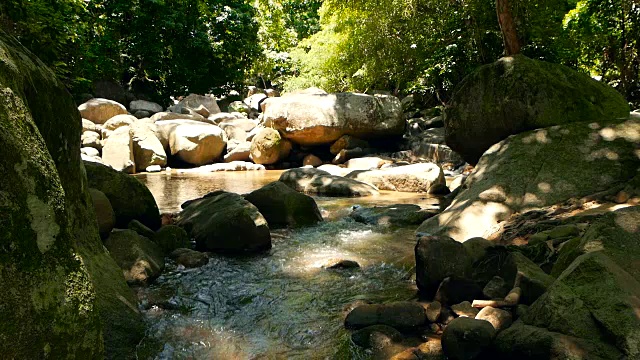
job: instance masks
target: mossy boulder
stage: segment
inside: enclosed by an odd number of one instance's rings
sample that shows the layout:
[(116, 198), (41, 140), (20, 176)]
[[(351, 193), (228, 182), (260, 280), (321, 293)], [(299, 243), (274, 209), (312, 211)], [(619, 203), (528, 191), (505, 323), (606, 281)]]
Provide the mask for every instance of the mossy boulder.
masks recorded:
[(251, 141), (250, 152), (251, 159), (257, 164), (273, 164), (288, 156), (286, 149), (288, 141), (283, 139), (278, 131), (270, 128), (265, 128), (255, 135)]
[[(72, 98), (53, 73), (15, 40), (0, 31), (0, 82), (3, 94), (0, 104), (0, 136), (4, 154), (0, 160), (5, 175), (0, 183), (0, 210), (4, 224), (0, 229), (3, 254), (0, 258), (3, 289), (1, 296), (0, 358), (44, 358), (45, 353), (51, 358), (112, 358), (125, 359), (133, 357), (136, 346), (144, 335), (144, 326), (133, 294), (126, 284), (120, 270), (102, 245), (83, 164), (80, 159), (81, 119)], [(100, 338), (100, 331), (104, 337), (104, 346)]]
[(503, 58), (494, 63), (480, 67), (461, 82), (445, 110), (445, 133), (447, 145), (462, 156), (469, 163), (476, 164), (483, 153), (493, 145), (511, 135), (535, 129), (577, 122), (589, 123), (628, 117), (629, 109), (627, 102), (615, 89), (584, 74), (564, 66), (530, 59), (522, 55)]
[(206, 195), (202, 198), (189, 202), (179, 216), (176, 224), (185, 229), (196, 242), (197, 249), (203, 251), (210, 251), (226, 253), (247, 253), (267, 250), (271, 248), (271, 238), (267, 222), (257, 208), (240, 195), (223, 191), (216, 191)]
[(185, 230), (178, 226), (174, 225), (165, 225), (158, 230), (152, 238), (155, 243), (158, 244), (165, 254), (166, 255), (170, 254), (175, 250), (179, 248), (191, 248), (191, 242), (189, 237)]
[(437, 216), (427, 220), (419, 227), (418, 232), (447, 235), (459, 241), (475, 237), (493, 238), (500, 234), (499, 224), (513, 214), (561, 203), (571, 198), (578, 198), (609, 189), (614, 186), (625, 183), (636, 175), (640, 162), (636, 152), (640, 144), (640, 120), (628, 120), (623, 123), (610, 122), (575, 123), (536, 130), (512, 136), (495, 145), (485, 153), (476, 167), (466, 180), (459, 194), (445, 211)]
[(100, 237), (105, 240), (115, 225), (115, 214), (109, 200), (104, 193), (96, 189), (91, 188), (89, 189), (96, 216)]
[(277, 181), (271, 183), (244, 196), (246, 200), (256, 206), (260, 212), (266, 219), (271, 229), (287, 227), (297, 227), (313, 225), (323, 220), (315, 200), (307, 195), (301, 194), (281, 182)]
[(116, 216), (116, 228), (126, 229), (131, 220), (137, 220), (151, 229), (155, 230), (159, 228), (161, 224), (161, 220), (159, 210), (153, 196), (146, 186), (134, 177), (120, 172), (100, 164), (85, 161), (84, 163), (86, 170), (90, 186), (103, 192), (110, 201)]
[(472, 267), (471, 258), (462, 244), (446, 236), (420, 236), (415, 247), (416, 271), (416, 282), (419, 292), (428, 299), (433, 298), (441, 283), (446, 277), (454, 277), (458, 279), (465, 279), (470, 276)]
[(156, 244), (147, 238), (140, 235), (132, 230), (116, 230), (111, 233), (109, 237), (105, 242), (105, 246), (109, 251), (111, 255), (122, 270), (125, 279), (129, 284), (136, 285), (147, 285), (157, 278), (164, 269), (165, 265), (164, 260), (164, 255), (161, 248)]

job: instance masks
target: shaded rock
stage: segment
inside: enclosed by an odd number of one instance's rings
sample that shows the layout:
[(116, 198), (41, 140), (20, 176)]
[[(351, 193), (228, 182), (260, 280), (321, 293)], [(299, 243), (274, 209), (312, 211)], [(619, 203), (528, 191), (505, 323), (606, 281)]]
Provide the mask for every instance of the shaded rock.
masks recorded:
[(111, 100), (100, 98), (94, 98), (78, 106), (78, 110), (83, 118), (91, 121), (96, 124), (103, 124), (108, 120), (117, 115), (123, 114), (127, 114), (127, 111), (125, 107), (119, 103)]
[(475, 319), (480, 320), (485, 320), (489, 322), (495, 329), (497, 333), (511, 326), (512, 322), (512, 318), (511, 313), (505, 310), (493, 308), (494, 307), (485, 307), (477, 313)]
[(485, 286), (482, 292), (485, 297), (489, 299), (502, 299), (508, 294), (509, 290), (508, 286), (505, 280), (498, 276), (494, 276)]
[(306, 155), (303, 159), (303, 166), (310, 166), (317, 167), (322, 165), (323, 161), (319, 158), (312, 154), (308, 154), (310, 155)]
[(360, 268), (360, 264), (357, 262), (352, 260), (338, 259), (331, 259), (333, 260), (329, 260), (326, 264), (322, 266), (324, 268), (333, 270), (348, 269)]
[(465, 317), (476, 318), (476, 316), (480, 311), (480, 310), (472, 307), (470, 302), (468, 301), (464, 301), (462, 302), (451, 306), (452, 311), (458, 316), (461, 317)]
[(449, 323), (442, 334), (442, 347), (444, 352), (448, 359), (455, 360), (469, 360), (474, 359), (490, 346), (492, 341), (496, 334), (496, 332), (492, 325), (488, 321), (475, 319), (466, 317), (459, 317)]
[(601, 250), (581, 255), (567, 268), (549, 288), (529, 309), (522, 319), (526, 324), (544, 328), (567, 335), (595, 341), (604, 341), (615, 346), (629, 358), (637, 358), (640, 354), (640, 317), (638, 317), (638, 307), (640, 303), (640, 283), (621, 267), (615, 263)]
[(485, 257), (488, 248), (494, 245), (492, 242), (481, 237), (477, 237), (466, 240), (462, 243), (464, 247), (471, 259), (471, 262), (474, 263), (480, 260)]
[(415, 248), (416, 266), (416, 282), (420, 293), (428, 298), (432, 298), (436, 293), (441, 282), (446, 278), (452, 276), (463, 278), (469, 275), (471, 271), (471, 261), (462, 244), (448, 237), (428, 236), (420, 236)]
[(393, 161), (387, 159), (383, 159), (378, 157), (360, 157), (358, 158), (354, 158), (349, 160), (345, 163), (345, 167), (349, 169), (356, 170), (363, 170), (378, 169), (384, 165), (393, 163)]
[[(502, 232), (498, 224), (514, 213), (562, 203), (568, 199), (594, 194), (625, 182), (636, 175), (640, 160), (634, 153), (640, 144), (640, 138), (634, 136), (640, 129), (640, 121), (630, 120), (621, 124), (602, 122), (596, 124), (576, 123), (515, 135), (497, 144), (486, 152), (451, 204), (444, 212), (422, 224), (417, 231), (434, 234), (445, 234), (459, 241), (479, 236), (487, 238), (497, 237)], [(566, 176), (566, 174), (580, 174), (580, 176)]]
[(266, 220), (260, 213), (256, 207), (239, 195), (222, 191), (215, 191), (200, 199), (195, 200), (183, 210), (178, 219), (176, 224), (184, 228), (196, 242), (197, 249), (224, 252), (251, 252), (267, 250), (271, 248), (271, 238)]
[(443, 304), (455, 304), (467, 301), (472, 301), (482, 297), (482, 288), (473, 281), (466, 279), (453, 276), (444, 279), (440, 284), (434, 297), (434, 300), (441, 302)]
[(130, 126), (138, 120), (134, 116), (126, 114), (121, 114), (115, 116), (111, 118), (102, 125), (102, 128), (105, 130), (113, 131), (121, 127)]
[(286, 145), (279, 132), (273, 129), (265, 128), (258, 133), (252, 140), (250, 149), (251, 159), (257, 164), (273, 164), (288, 156), (288, 153), (285, 154), (286, 150)]
[(207, 125), (179, 124), (170, 132), (169, 139), (169, 146), (172, 154), (187, 163), (198, 166), (210, 163), (221, 157), (223, 151), (227, 141), (226, 135), (222, 129), (214, 125)]
[(115, 214), (111, 205), (108, 199), (105, 194), (98, 190), (91, 188), (89, 190), (95, 211), (98, 224), (98, 228), (102, 239), (106, 239), (113, 228), (114, 228), (116, 219)]
[(160, 275), (165, 266), (163, 253), (158, 246), (150, 240), (141, 236), (132, 230), (117, 230), (112, 232), (105, 242), (105, 246), (109, 251), (111, 255), (122, 270), (126, 281), (130, 284), (135, 285), (147, 285)]
[(207, 110), (209, 114), (216, 114), (221, 112), (216, 100), (212, 95), (206, 95), (190, 94), (181, 100), (175, 107), (175, 112), (181, 113), (183, 109), (197, 109), (201, 106)]
[(435, 212), (421, 209), (421, 206), (410, 204), (396, 204), (396, 205), (369, 207), (359, 207), (352, 212), (349, 216), (358, 222), (375, 225), (386, 226), (403, 226), (418, 225), (431, 216), (435, 215)]
[(316, 203), (313, 198), (298, 192), (281, 182), (277, 181), (266, 185), (244, 196), (244, 198), (258, 208), (269, 224), (269, 228), (274, 229), (286, 227), (297, 227), (313, 225), (323, 220)]
[(324, 171), (311, 168), (298, 168), (285, 171), (280, 177), (279, 180), (297, 191), (303, 192), (309, 194), (314, 194), (327, 196), (348, 197), (378, 195), (377, 189), (371, 185), (350, 179), (331, 175)]
[(423, 304), (423, 308), (425, 309), (425, 313), (429, 322), (433, 323), (437, 321), (439, 318), (441, 314), (442, 306), (439, 301), (432, 301), (432, 302), (425, 304)]
[(601, 360), (605, 359), (616, 360), (622, 358), (622, 354), (614, 347), (601, 342), (595, 339), (583, 339), (569, 336), (533, 326), (526, 325), (519, 321), (512, 326), (498, 334), (494, 342), (493, 350), (498, 359), (511, 359), (534, 360), (542, 359), (557, 360), (579, 359), (584, 360)]
[(185, 267), (186, 268), (193, 268), (200, 267), (206, 265), (209, 261), (209, 257), (204, 253), (193, 250), (186, 248), (179, 248), (171, 252), (170, 256), (176, 263)]
[(344, 135), (351, 135), (361, 138), (400, 136), (404, 130), (404, 121), (400, 101), (392, 96), (375, 96), (351, 93), (341, 93), (337, 94), (291, 94), (278, 98), (269, 98), (265, 103), (264, 118), (265, 126), (281, 131), (284, 137), (296, 143), (307, 146), (332, 143)]
[(372, 325), (356, 331), (352, 334), (351, 338), (354, 344), (366, 348), (384, 347), (388, 342), (400, 342), (403, 338), (402, 334), (397, 330), (392, 327), (384, 325)]
[(150, 118), (149, 117), (153, 114), (148, 111), (142, 110), (138, 110), (133, 113), (134, 114), (132, 115), (138, 119)]
[(396, 302), (385, 304), (369, 304), (361, 305), (355, 308), (349, 313), (345, 319), (345, 328), (361, 328), (373, 325), (386, 325), (400, 329), (409, 329), (424, 325), (427, 321), (426, 315), (422, 305), (416, 302), (402, 301), (404, 302)]
[(110, 80), (98, 80), (93, 83), (93, 92), (97, 98), (103, 98), (115, 101), (121, 104), (127, 104), (127, 95), (125, 89), (118, 82)]
[(446, 358), (443, 351), (440, 339), (435, 337), (431, 337), (425, 342), (416, 347), (409, 348), (402, 352), (397, 354), (390, 358), (390, 360), (445, 360)]
[(145, 111), (149, 113), (149, 114), (153, 114), (158, 113), (163, 111), (163, 107), (156, 103), (148, 101), (142, 100), (136, 100), (131, 102), (129, 107), (132, 113), (139, 111)]
[(520, 298), (520, 303), (528, 305), (532, 303), (539, 297), (546, 292), (548, 287), (554, 282), (553, 278), (544, 272), (541, 268), (519, 252), (513, 252), (507, 258), (504, 265), (499, 272), (500, 276), (505, 280), (507, 284), (513, 284), (514, 287), (520, 287), (522, 291)]
[(330, 152), (335, 155), (336, 155), (345, 149), (365, 148), (369, 148), (369, 143), (365, 140), (359, 139), (355, 137), (348, 135), (342, 136), (330, 146)]
[(114, 170), (106, 166), (94, 163), (85, 162), (84, 166), (86, 170), (89, 186), (103, 192), (109, 200), (112, 206), (116, 216), (116, 227), (121, 228), (126, 228), (130, 221), (136, 219), (148, 227), (153, 230), (159, 228), (161, 223), (159, 211), (155, 200), (147, 187), (135, 178), (129, 175)]
[(154, 128), (150, 125), (142, 122), (136, 122), (130, 128), (130, 135), (132, 139), (133, 153), (136, 166), (139, 169), (145, 169), (150, 166), (157, 165), (163, 168), (167, 163), (167, 156), (163, 146), (158, 139), (155, 134)]
[(353, 149), (343, 149), (336, 155), (332, 161), (332, 164), (342, 164), (356, 158), (362, 158), (369, 154), (373, 152), (373, 149), (363, 149), (358, 147)]
[(434, 195), (446, 195), (450, 193), (452, 193), (451, 192), (447, 186), (443, 183), (438, 183), (430, 186), (428, 190), (427, 189), (427, 194)]
[(104, 163), (116, 170), (131, 174), (136, 172), (136, 165), (134, 160), (133, 147), (133, 142), (130, 133), (130, 129), (128, 126), (119, 128), (113, 132), (111, 136), (105, 141), (102, 151), (102, 159)]
[(165, 254), (170, 254), (175, 250), (179, 248), (191, 248), (191, 242), (189, 237), (185, 230), (175, 225), (164, 225), (153, 235), (151, 239), (157, 244), (158, 244)]
[(155, 236), (155, 232), (137, 220), (133, 219), (128, 225), (127, 228), (134, 231), (141, 236), (151, 239)]
[(446, 143), (470, 164), (476, 164), (483, 153), (493, 145), (511, 135), (538, 128), (542, 128), (576, 122), (592, 123), (607, 119), (626, 118), (630, 110), (625, 99), (616, 91), (602, 82), (596, 81), (586, 74), (580, 73), (568, 67), (534, 60), (521, 55), (505, 57), (492, 64), (486, 65), (479, 68), (463, 80), (445, 109)]
[(386, 190), (412, 192), (427, 192), (432, 185), (437, 184), (445, 184), (444, 174), (442, 170), (438, 165), (429, 163), (415, 164), (362, 172), (352, 173), (346, 176), (349, 178), (371, 184), (382, 190)]

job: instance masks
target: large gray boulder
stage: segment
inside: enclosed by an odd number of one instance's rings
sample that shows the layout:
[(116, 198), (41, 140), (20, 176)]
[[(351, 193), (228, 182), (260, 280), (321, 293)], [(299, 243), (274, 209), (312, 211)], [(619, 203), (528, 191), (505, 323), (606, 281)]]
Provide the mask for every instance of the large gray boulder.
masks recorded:
[(392, 167), (377, 170), (361, 171), (354, 171), (345, 177), (371, 184), (382, 190), (386, 190), (408, 192), (427, 192), (433, 185), (445, 185), (444, 173), (441, 167), (433, 163), (421, 163), (409, 165)]
[(565, 66), (530, 59), (522, 55), (503, 58), (494, 63), (482, 66), (462, 81), (456, 90), (445, 110), (445, 121), (446, 141), (449, 146), (471, 164), (476, 164), (483, 153), (493, 145), (511, 135), (535, 129), (577, 122), (591, 123), (609, 119), (626, 118), (629, 113), (628, 103), (617, 91), (605, 84)]
[(147, 187), (134, 177), (114, 170), (106, 166), (100, 164), (89, 162), (84, 163), (88, 179), (89, 186), (99, 190), (105, 194), (109, 200), (112, 206), (116, 216), (116, 228), (125, 229), (132, 220), (137, 220), (154, 231), (161, 226), (160, 214), (157, 205), (153, 196)]
[(109, 358), (126, 359), (131, 357), (144, 334), (144, 328), (135, 297), (125, 282), (121, 272), (102, 245), (83, 167), (80, 158), (81, 119), (73, 99), (51, 71), (15, 40), (0, 31), (0, 84), (3, 94), (0, 104), (0, 141), (3, 145), (3, 155), (0, 159), (0, 167), (5, 171), (0, 183), (0, 217), (3, 221), (0, 231), (3, 254), (0, 260), (0, 281), (3, 287), (0, 297), (0, 319), (0, 352), (3, 358)]
[(216, 114), (221, 112), (216, 100), (212, 95), (206, 95), (190, 94), (181, 100), (175, 107), (175, 111), (179, 113), (183, 111), (182, 109), (188, 109), (195, 110), (203, 106), (209, 114)]
[(148, 112), (152, 114), (158, 113), (163, 111), (163, 107), (156, 103), (148, 101), (142, 100), (135, 100), (130, 102), (130, 109), (132, 113), (139, 111), (144, 111)]
[(307, 146), (333, 143), (344, 135), (351, 135), (361, 138), (376, 138), (402, 135), (405, 123), (400, 102), (395, 96), (375, 96), (353, 93), (338, 93), (336, 94), (293, 94), (282, 97), (268, 99), (264, 101), (264, 118), (265, 126), (274, 128), (282, 133), (284, 137), (296, 143)]
[(322, 221), (322, 217), (314, 199), (298, 192), (281, 182), (277, 181), (266, 185), (244, 196), (246, 200), (256, 206), (260, 212), (266, 219), (270, 228), (273, 229), (285, 227), (297, 227), (313, 225)]
[(156, 136), (155, 125), (150, 123), (140, 121), (131, 125), (130, 130), (130, 134), (132, 141), (132, 145), (135, 164), (138, 169), (145, 169), (149, 166), (156, 165), (163, 167), (167, 165), (167, 156), (162, 144)]
[(204, 197), (190, 202), (180, 214), (176, 224), (184, 228), (196, 242), (197, 248), (204, 251), (212, 251), (228, 253), (247, 253), (267, 250), (271, 248), (271, 239), (268, 225), (266, 220), (260, 213), (256, 207), (239, 195), (222, 191), (216, 191), (208, 194)]
[(220, 158), (226, 144), (227, 140), (225, 132), (217, 126), (204, 124), (200, 125), (192, 125), (182, 124), (174, 127), (169, 136), (169, 147), (172, 155), (187, 163), (198, 166), (211, 163)]
[(495, 145), (485, 153), (474, 170), (465, 181), (459, 194), (444, 212), (424, 222), (417, 231), (432, 234), (444, 234), (460, 241), (475, 237), (490, 238), (500, 233), (499, 223), (505, 220), (512, 214), (561, 203), (573, 197), (578, 198), (596, 193), (626, 182), (637, 174), (640, 162), (636, 152), (640, 144), (640, 120), (628, 120), (623, 123), (612, 122), (576, 123), (537, 130), (512, 136)]
[(375, 186), (355, 180), (343, 177), (332, 175), (325, 171), (313, 168), (298, 168), (288, 170), (282, 173), (278, 180), (297, 191), (305, 193), (333, 197), (353, 197), (378, 195), (379, 191)]

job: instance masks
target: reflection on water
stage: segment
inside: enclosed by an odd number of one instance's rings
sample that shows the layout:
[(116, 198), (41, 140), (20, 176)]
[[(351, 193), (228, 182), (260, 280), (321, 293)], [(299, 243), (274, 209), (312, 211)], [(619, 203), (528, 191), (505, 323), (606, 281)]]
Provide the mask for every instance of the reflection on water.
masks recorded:
[[(212, 254), (209, 264), (201, 268), (185, 270), (169, 264), (167, 271), (149, 288), (137, 289), (145, 304), (165, 304), (158, 307), (150, 306), (145, 313), (150, 326), (149, 335), (142, 347), (153, 348), (151, 359), (364, 359), (368, 355), (350, 344), (349, 333), (342, 328), (345, 308), (357, 301), (378, 302), (405, 300), (415, 297), (415, 286), (410, 280), (413, 269), (414, 228), (390, 230), (357, 223), (344, 217), (354, 204), (433, 203), (434, 199), (427, 198), (423, 195), (385, 192), (379, 196), (367, 198), (315, 198), (328, 221), (311, 228), (273, 231), (273, 248), (269, 253), (248, 257), (228, 257)], [(245, 193), (277, 179), (281, 172), (262, 172), (165, 175), (160, 173), (138, 177), (150, 187), (162, 211), (177, 211), (181, 203), (217, 189)], [(362, 264), (360, 269), (336, 271), (321, 268), (331, 259), (350, 259)]]

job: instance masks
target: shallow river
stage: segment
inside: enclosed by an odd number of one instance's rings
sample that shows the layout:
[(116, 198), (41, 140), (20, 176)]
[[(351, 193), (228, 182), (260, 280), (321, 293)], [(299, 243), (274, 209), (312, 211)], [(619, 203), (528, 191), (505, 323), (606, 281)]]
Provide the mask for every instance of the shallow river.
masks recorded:
[[(342, 326), (345, 312), (355, 302), (382, 302), (412, 299), (416, 292), (415, 285), (411, 280), (413, 264), (414, 229), (388, 230), (351, 221), (347, 216), (353, 205), (369, 206), (402, 203), (413, 203), (426, 206), (438, 201), (419, 194), (385, 192), (376, 197), (344, 199), (315, 198), (326, 221), (314, 227), (296, 230), (278, 230), (272, 232), (273, 248), (268, 253), (247, 257), (231, 257), (212, 254), (208, 265), (195, 269), (181, 269), (170, 263), (164, 274), (151, 287), (138, 290), (150, 328), (147, 338), (143, 342), (140, 353), (159, 359), (368, 359), (368, 354), (350, 344), (349, 334)], [(151, 189), (162, 212), (179, 211), (181, 203), (218, 189), (241, 193), (246, 193), (279, 178), (279, 171), (223, 172), (208, 174), (153, 174), (136, 176)], [(356, 260), (363, 268), (352, 270), (324, 270), (322, 265), (335, 258)]]

